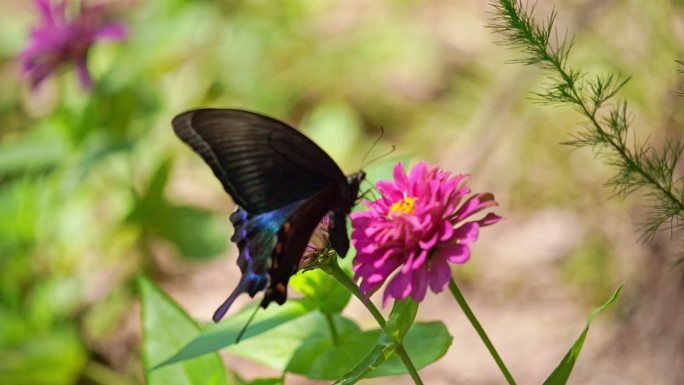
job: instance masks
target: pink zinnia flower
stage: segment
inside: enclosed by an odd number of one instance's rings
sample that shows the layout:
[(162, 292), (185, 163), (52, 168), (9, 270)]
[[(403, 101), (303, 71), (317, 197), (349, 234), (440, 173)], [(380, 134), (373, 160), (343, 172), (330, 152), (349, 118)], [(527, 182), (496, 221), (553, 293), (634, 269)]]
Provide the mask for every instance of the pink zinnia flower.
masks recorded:
[(369, 210), (352, 213), (352, 243), (358, 251), (353, 263), (356, 280), (361, 280), (359, 289), (367, 295), (371, 294), (389, 279), (383, 298), (384, 305), (391, 298), (404, 299), (410, 296), (416, 301), (423, 301), (428, 287), (435, 293), (441, 292), (448, 286), (451, 276), (450, 263), (464, 264), (470, 257), (470, 244), (477, 240), (480, 227), (494, 224), (502, 218), (492, 212), (478, 220), (467, 220), (472, 216), (484, 209), (498, 205), (491, 193), (475, 194), (466, 199), (471, 190), (466, 185), (468, 175), (454, 175), (422, 162), (417, 163), (407, 176), (400, 161), (394, 168), (394, 181), (380, 181), (376, 184), (381, 194), (377, 200), (364, 202)]
[(71, 63), (75, 65), (79, 80), (83, 88), (88, 89), (92, 87), (92, 80), (87, 67), (87, 57), (90, 47), (99, 40), (120, 40), (126, 37), (126, 28), (120, 24), (105, 22), (102, 13), (102, 6), (95, 5), (90, 6), (81, 1), (78, 13), (68, 18), (66, 0), (58, 1), (53, 4), (48, 0), (36, 0), (36, 4), (41, 14), (40, 23), (31, 30), (29, 42), (19, 56), (21, 66), (22, 76), (27, 79), (34, 90), (48, 76), (59, 68), (62, 64)]

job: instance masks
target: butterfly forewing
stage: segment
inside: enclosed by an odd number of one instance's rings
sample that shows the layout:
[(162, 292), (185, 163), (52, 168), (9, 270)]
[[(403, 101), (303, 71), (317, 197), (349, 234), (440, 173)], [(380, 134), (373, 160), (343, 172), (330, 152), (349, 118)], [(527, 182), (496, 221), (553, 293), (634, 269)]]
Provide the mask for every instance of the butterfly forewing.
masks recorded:
[(310, 196), (333, 184), (340, 189), (346, 182), (345, 176), (332, 159), (312, 141), (292, 127), (271, 118), (251, 112), (227, 109), (200, 109), (180, 114), (172, 122), (176, 134), (189, 145), (208, 163), (226, 191), (231, 195), (237, 204), (249, 212), (255, 214), (275, 209)]

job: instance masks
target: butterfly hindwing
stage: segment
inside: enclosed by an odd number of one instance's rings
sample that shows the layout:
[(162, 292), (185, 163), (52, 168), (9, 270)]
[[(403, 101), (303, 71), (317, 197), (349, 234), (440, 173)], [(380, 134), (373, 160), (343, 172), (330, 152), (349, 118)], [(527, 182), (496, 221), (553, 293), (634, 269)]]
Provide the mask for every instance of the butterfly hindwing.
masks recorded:
[(287, 284), (291, 276), (296, 273), (301, 259), (311, 235), (322, 219), (330, 209), (330, 201), (334, 198), (335, 190), (331, 187), (318, 193), (304, 202), (281, 227), (277, 235), (277, 241), (271, 257), (271, 267), (269, 272), (270, 282), (261, 305), (264, 309), (273, 299), (279, 304), (283, 304), (287, 297)]
[(217, 310), (213, 317), (215, 321), (220, 320), (236, 298), (243, 293), (248, 293), (252, 298), (258, 292), (264, 289), (269, 281), (269, 269), (271, 269), (271, 258), (278, 241), (282, 227), (306, 201), (298, 201), (281, 208), (267, 212), (254, 215), (240, 208), (231, 215), (230, 219), (235, 230), (231, 240), (238, 246), (239, 254), (237, 262), (242, 274), (241, 278), (235, 289)]

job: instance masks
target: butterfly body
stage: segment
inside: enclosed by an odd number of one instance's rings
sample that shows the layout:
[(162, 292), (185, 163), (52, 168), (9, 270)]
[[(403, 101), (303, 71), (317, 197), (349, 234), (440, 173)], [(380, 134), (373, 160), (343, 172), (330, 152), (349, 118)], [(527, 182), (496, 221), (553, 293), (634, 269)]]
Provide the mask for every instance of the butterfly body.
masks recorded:
[(349, 243), (346, 228), (346, 218), (356, 201), (360, 184), (365, 175), (362, 171), (346, 177), (332, 159), (312, 141), (295, 129), (277, 120), (252, 112), (229, 109), (198, 109), (181, 114), (174, 118), (172, 124), (177, 135), (205, 160), (239, 208), (230, 218), (236, 231), (230, 239), (237, 244), (240, 252), (238, 263), (242, 276), (236, 288), (214, 314), (214, 321), (220, 320), (238, 295), (245, 292), (252, 297), (261, 290), (266, 291), (260, 306), (265, 308), (271, 302), (284, 303), (287, 297), (287, 284), (290, 276), (295, 273), (310, 236), (324, 216), (328, 214), (331, 245), (341, 257), (348, 253)]

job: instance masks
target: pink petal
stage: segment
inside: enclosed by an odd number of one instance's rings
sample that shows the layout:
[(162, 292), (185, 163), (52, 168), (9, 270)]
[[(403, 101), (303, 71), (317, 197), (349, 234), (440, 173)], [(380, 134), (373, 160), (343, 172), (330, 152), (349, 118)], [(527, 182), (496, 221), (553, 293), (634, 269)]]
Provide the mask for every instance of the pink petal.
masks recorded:
[(395, 250), (393, 249), (389, 249), (385, 251), (385, 252), (382, 256), (373, 262), (373, 266), (376, 268), (379, 268), (385, 264), (395, 252)]
[(470, 255), (470, 250), (468, 246), (464, 244), (452, 243), (443, 243), (438, 246), (432, 258), (433, 260), (442, 258), (447, 260), (453, 263), (460, 264), (464, 263), (469, 259)]
[(497, 206), (499, 204), (494, 200), (494, 196), (490, 193), (480, 193), (482, 194), (477, 194), (468, 199), (461, 207), (456, 214), (455, 222), (459, 222), (467, 217), (472, 215), (486, 208), (493, 206)]
[(439, 232), (433, 230), (433, 234), (429, 239), (425, 240), (421, 240), (418, 242), (420, 247), (424, 250), (429, 250), (433, 248), (436, 245), (439, 238)]
[(381, 180), (376, 183), (376, 186), (383, 196), (385, 198), (390, 202), (389, 204), (396, 202), (404, 197), (403, 191), (398, 188), (397, 187), (394, 182), (386, 180)]
[(406, 192), (410, 192), (410, 182), (404, 170), (403, 164), (400, 160), (395, 166), (393, 172), (394, 182), (398, 188)]
[(95, 39), (110, 40), (120, 40), (124, 39), (127, 35), (127, 29), (123, 25), (119, 24), (108, 24), (101, 27), (96, 31), (95, 35)]
[(421, 195), (418, 192), (420, 186), (422, 186), (426, 178), (427, 168), (427, 163), (423, 161), (419, 161), (413, 168), (410, 173), (409, 179), (411, 184), (410, 195), (417, 196)]
[(411, 268), (416, 269), (422, 266), (425, 262), (429, 253), (429, 250), (422, 250), (421, 252), (416, 259), (412, 262), (411, 267)]
[(503, 217), (493, 213), (488, 213), (484, 218), (476, 222), (480, 225), (480, 227), (488, 226), (496, 223), (503, 219)]
[(427, 291), (428, 283), (428, 278), (427, 265), (413, 271), (413, 275), (412, 280), (413, 285), (412, 298), (417, 302), (421, 302), (425, 297)]
[(405, 299), (411, 293), (413, 288), (412, 283), (412, 272), (405, 273), (399, 272), (392, 278), (387, 286), (383, 295), (383, 306), (386, 306), (388, 301), (390, 297), (397, 299)]
[(440, 223), (440, 228), (439, 230), (440, 236), (439, 240), (442, 241), (450, 240), (453, 236), (454, 232), (453, 225), (448, 221), (445, 220)]
[(477, 240), (479, 232), (479, 226), (477, 222), (468, 222), (455, 229), (454, 234), (454, 238), (457, 239), (462, 243), (469, 244), (474, 242)]
[(451, 269), (447, 261), (447, 257), (446, 253), (436, 253), (432, 256), (429, 273), (430, 287), (434, 293), (438, 293), (444, 290), (448, 286), (451, 275)]
[(415, 258), (417, 251), (413, 250), (408, 252), (408, 256), (404, 262), (404, 265), (401, 270), (402, 273), (409, 273), (412, 267), (412, 264)]

